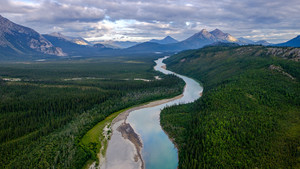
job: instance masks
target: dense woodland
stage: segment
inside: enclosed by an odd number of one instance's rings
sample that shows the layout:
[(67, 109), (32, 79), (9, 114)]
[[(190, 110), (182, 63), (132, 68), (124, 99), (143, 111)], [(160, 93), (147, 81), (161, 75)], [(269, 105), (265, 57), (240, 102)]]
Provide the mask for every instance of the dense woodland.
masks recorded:
[[(30, 63), (6, 64), (0, 66), (0, 135), (0, 168), (82, 168), (89, 159), (95, 160), (95, 154), (79, 143), (84, 134), (95, 125), (114, 112), (135, 105), (150, 101), (174, 96), (180, 94), (185, 82), (174, 76), (165, 76), (153, 70), (153, 58), (146, 57), (138, 60), (115, 59), (84, 61), (66, 61), (62, 63)], [(137, 80), (132, 80), (135, 78), (145, 78), (153, 81), (148, 82)], [(155, 80), (154, 75), (158, 75), (164, 79), (161, 80)], [(7, 79), (19, 78), (19, 81), (7, 80)]]
[(202, 82), (204, 87), (203, 97), (191, 104), (175, 106), (164, 109), (161, 114), (161, 123), (164, 129), (174, 138), (179, 150), (179, 168), (186, 169), (213, 168), (300, 168), (300, 63), (295, 61), (291, 57), (281, 58), (273, 56), (269, 53), (267, 47), (257, 46), (227, 47), (208, 47), (197, 50), (185, 51), (171, 57), (166, 61), (168, 68), (178, 73), (184, 74)]

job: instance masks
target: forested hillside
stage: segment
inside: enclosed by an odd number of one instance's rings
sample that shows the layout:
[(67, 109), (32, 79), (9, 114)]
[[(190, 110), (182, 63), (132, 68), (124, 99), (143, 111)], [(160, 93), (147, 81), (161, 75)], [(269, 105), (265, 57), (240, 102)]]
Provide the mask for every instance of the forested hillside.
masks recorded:
[[(96, 153), (83, 146), (79, 142), (87, 131), (111, 114), (124, 108), (154, 100), (175, 96), (181, 94), (184, 82), (175, 76), (164, 76), (158, 73), (153, 70), (153, 58), (145, 57), (144, 58), (131, 60), (121, 59), (115, 60), (113, 59), (85, 61), (69, 61), (57, 63), (34, 63), (4, 64), (0, 66), (0, 164), (1, 168), (82, 168), (89, 159), (96, 160)], [(155, 80), (154, 75), (159, 75), (163, 80)], [(133, 80), (136, 78), (143, 78), (151, 81)]]
[(203, 97), (191, 104), (175, 106), (164, 109), (161, 114), (161, 123), (163, 127), (175, 141), (179, 149), (179, 168), (185, 169), (206, 168), (300, 168), (300, 63), (296, 61), (298, 56), (285, 51), (294, 49), (288, 48), (275, 48), (283, 52), (273, 53), (274, 48), (259, 46), (244, 46), (240, 47), (208, 47), (197, 50), (185, 51), (173, 56), (166, 60), (168, 69), (191, 77), (203, 83), (204, 88)]

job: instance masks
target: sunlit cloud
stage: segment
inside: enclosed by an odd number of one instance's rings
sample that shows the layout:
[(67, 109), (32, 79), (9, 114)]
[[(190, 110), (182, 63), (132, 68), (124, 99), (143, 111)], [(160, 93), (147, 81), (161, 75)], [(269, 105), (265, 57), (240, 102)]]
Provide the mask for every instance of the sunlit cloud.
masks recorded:
[(259, 0), (246, 1), (234, 0), (213, 0), (209, 1), (203, 0), (192, 0), (188, 1), (180, 0), (168, 0), (164, 1), (158, 0), (147, 1), (133, 0), (116, 0), (112, 1), (102, 0), (0, 0), (0, 14), (8, 18), (17, 23), (33, 28), (42, 33), (47, 33), (59, 31), (70, 36), (81, 36), (90, 40), (102, 39), (121, 40), (133, 40), (140, 41), (155, 38), (161, 38), (167, 35), (171, 35), (177, 39), (182, 40), (204, 28), (210, 30), (217, 28), (229, 33), (236, 37), (245, 37), (255, 40), (265, 39), (274, 42), (279, 42), (287, 40), (299, 34), (300, 26), (300, 4), (298, 0), (267, 0), (263, 1)]

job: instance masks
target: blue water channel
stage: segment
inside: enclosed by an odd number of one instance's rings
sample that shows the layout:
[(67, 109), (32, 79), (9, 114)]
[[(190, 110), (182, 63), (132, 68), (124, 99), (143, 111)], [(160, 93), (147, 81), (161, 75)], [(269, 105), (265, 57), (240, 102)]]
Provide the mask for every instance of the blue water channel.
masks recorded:
[(165, 65), (162, 61), (168, 57), (164, 57), (159, 59), (155, 61), (156, 65), (154, 69), (161, 72), (165, 74), (173, 74), (184, 80), (186, 84), (183, 94), (183, 97), (154, 107), (145, 108), (138, 110), (132, 111), (127, 118), (127, 122), (134, 128), (135, 132), (139, 135), (142, 140), (143, 144), (142, 152), (142, 156), (145, 163), (145, 169), (176, 169), (178, 165), (178, 156), (177, 149), (162, 129), (160, 125), (160, 112), (164, 107), (173, 105), (178, 104), (183, 104), (192, 102), (199, 98), (203, 90), (199, 83), (192, 79), (185, 76), (180, 75), (170, 71), (163, 68)]

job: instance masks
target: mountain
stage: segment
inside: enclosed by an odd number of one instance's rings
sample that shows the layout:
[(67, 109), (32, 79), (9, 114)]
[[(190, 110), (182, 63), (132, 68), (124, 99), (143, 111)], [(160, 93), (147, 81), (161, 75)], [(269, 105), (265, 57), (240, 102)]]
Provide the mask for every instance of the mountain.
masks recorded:
[(266, 41), (267, 40), (252, 41), (252, 40), (241, 37), (237, 39), (239, 40), (238, 41), (237, 43), (241, 45), (247, 45), (251, 44), (258, 45), (268, 46), (272, 44)]
[(255, 42), (256, 41), (252, 41), (252, 40), (241, 37), (239, 38), (238, 39), (239, 42), (238, 43), (242, 45), (254, 44)]
[(50, 42), (41, 35), (32, 29), (16, 24), (5, 18), (0, 15), (0, 55), (2, 55), (2, 57), (17, 56), (42, 55), (40, 54), (49, 55), (62, 56), (66, 56), (66, 55), (62, 50), (61, 48), (56, 47)]
[(209, 32), (205, 29), (204, 29), (199, 32), (195, 34), (187, 39), (183, 41), (179, 42), (179, 46), (180, 46), (186, 49), (195, 49), (200, 48), (207, 45), (217, 42), (228, 42), (232, 43), (233, 42), (237, 42), (238, 40), (229, 34), (227, 33), (225, 33), (218, 29), (212, 30), (214, 31)]
[(107, 41), (92, 41), (93, 44), (98, 44), (100, 43), (104, 45), (108, 48), (121, 49), (128, 48), (133, 46), (139, 44), (139, 42), (127, 41), (114, 41), (111, 40)]
[(212, 44), (212, 43), (216, 42), (216, 38), (210, 33), (205, 29), (204, 29), (199, 32), (193, 35), (187, 39), (183, 41), (179, 42), (179, 46), (181, 46), (187, 49), (193, 49), (200, 48), (206, 45)]
[(217, 41), (222, 42), (237, 42), (238, 40), (236, 38), (231, 35), (227, 33), (225, 33), (218, 29), (216, 29), (210, 32), (210, 34), (211, 34), (215, 37)]
[(98, 44), (94, 44), (93, 47), (95, 48), (104, 49), (108, 48), (104, 45), (99, 43)]
[(49, 35), (65, 39), (65, 40), (75, 43), (79, 45), (92, 45), (92, 44), (81, 37), (76, 37), (66, 36), (58, 32), (56, 32), (49, 34)]
[(175, 45), (169, 45), (161, 44), (150, 42), (143, 42), (145, 43), (138, 44), (132, 47), (124, 49), (121, 51), (128, 53), (147, 53), (164, 52), (172, 52), (177, 51), (176, 47), (173, 46)]
[(109, 49), (101, 44), (98, 44), (97, 44), (93, 46), (88, 45), (89, 42), (85, 41), (83, 38), (79, 38), (69, 37), (64, 35), (60, 33), (53, 33), (51, 34), (44, 34), (43, 36), (52, 43), (52, 44), (61, 48), (69, 55), (74, 56), (79, 56), (77, 55), (83, 56), (98, 55), (100, 51), (104, 49)]
[(80, 45), (91, 45), (91, 43), (80, 37), (76, 37), (72, 39), (73, 42)]
[(135, 45), (139, 44), (139, 42), (127, 41), (113, 41), (113, 43), (112, 44), (119, 47), (120, 48), (126, 48), (131, 47)]
[(282, 43), (274, 45), (275, 46), (283, 46), (296, 47), (300, 47), (300, 35), (298, 35), (298, 36), (284, 43)]
[(273, 45), (265, 40), (259, 40), (261, 41), (256, 41), (255, 44), (260, 45), (266, 46)]
[(44, 34), (43, 36), (54, 45), (60, 47), (65, 52), (69, 54), (67, 55), (76, 55), (86, 52), (84, 51), (88, 51), (89, 48), (93, 48), (91, 46), (81, 45), (77, 45), (79, 44), (75, 43), (61, 34)]
[(168, 44), (160, 44), (151, 42), (147, 42), (140, 44), (134, 46), (127, 49), (125, 51), (140, 52), (177, 52), (183, 50), (192, 49), (196, 49), (204, 47), (204, 46), (212, 44), (217, 42), (230, 43), (234, 43), (239, 41), (228, 33), (224, 33), (220, 30), (219, 29), (215, 29), (214, 31), (209, 32), (205, 29), (203, 29), (203, 30), (180, 42)]
[(166, 44), (177, 43), (178, 41), (170, 36), (169, 36), (165, 37), (165, 38), (160, 40), (154, 39), (153, 39), (148, 42), (151, 42), (161, 44)]

